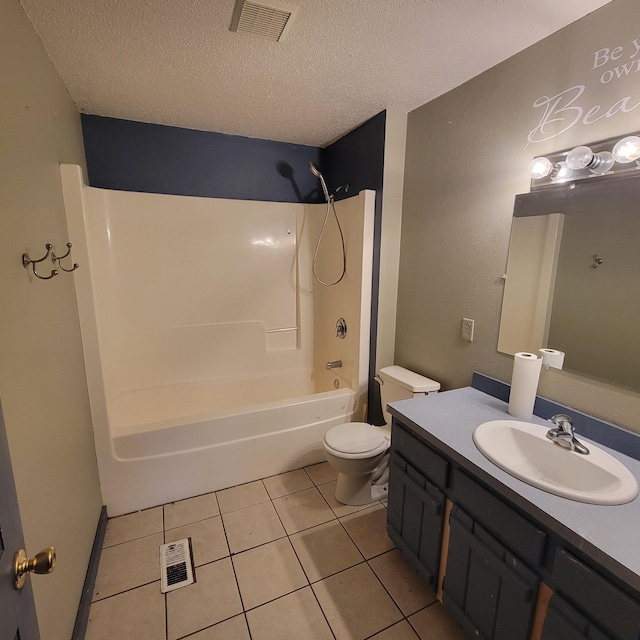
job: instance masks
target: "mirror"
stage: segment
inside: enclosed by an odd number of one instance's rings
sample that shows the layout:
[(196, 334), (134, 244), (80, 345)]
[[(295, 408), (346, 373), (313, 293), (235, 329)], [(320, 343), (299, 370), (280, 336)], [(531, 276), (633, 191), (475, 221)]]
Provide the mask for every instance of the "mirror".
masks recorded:
[(559, 186), (516, 196), (498, 346), (498, 351), (510, 354), (547, 347), (565, 351), (564, 369), (618, 386), (640, 391), (640, 175), (621, 178), (603, 178)]

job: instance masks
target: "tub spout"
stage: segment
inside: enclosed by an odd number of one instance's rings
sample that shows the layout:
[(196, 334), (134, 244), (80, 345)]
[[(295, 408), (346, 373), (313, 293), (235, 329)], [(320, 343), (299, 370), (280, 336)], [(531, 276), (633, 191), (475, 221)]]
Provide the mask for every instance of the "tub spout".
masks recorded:
[(327, 370), (331, 370), (335, 368), (339, 368), (342, 367), (342, 362), (341, 360), (338, 360), (334, 361), (328, 361), (325, 366)]

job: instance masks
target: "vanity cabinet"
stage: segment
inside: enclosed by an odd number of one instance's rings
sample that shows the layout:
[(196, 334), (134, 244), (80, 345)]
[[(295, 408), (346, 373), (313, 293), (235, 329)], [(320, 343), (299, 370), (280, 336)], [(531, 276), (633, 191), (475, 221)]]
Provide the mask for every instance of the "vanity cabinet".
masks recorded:
[[(406, 426), (394, 419), (393, 427), (388, 508), (388, 534), (418, 572), (435, 591), (439, 573), (443, 574), (439, 597), (470, 637), (486, 640), (618, 640), (640, 640), (640, 601), (613, 583), (598, 570), (574, 554), (571, 546), (494, 490), (489, 488), (458, 460), (419, 438)], [(548, 608), (536, 611), (541, 580), (553, 593)], [(450, 514), (448, 522), (443, 521), (445, 512)], [(445, 566), (440, 567), (441, 555)]]

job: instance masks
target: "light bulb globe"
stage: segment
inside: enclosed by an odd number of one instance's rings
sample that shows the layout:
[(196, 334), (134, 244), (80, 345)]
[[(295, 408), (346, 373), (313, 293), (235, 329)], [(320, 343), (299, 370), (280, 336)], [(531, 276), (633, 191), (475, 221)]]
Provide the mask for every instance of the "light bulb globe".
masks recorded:
[(616, 143), (616, 144), (613, 148), (612, 153), (615, 161), (623, 164), (630, 163), (636, 160), (640, 159), (640, 137), (636, 136), (627, 136)]
[(589, 169), (591, 173), (598, 176), (603, 175), (610, 171), (615, 163), (615, 160), (611, 152), (605, 151), (596, 154), (593, 162)]
[(593, 161), (594, 155), (592, 150), (586, 146), (578, 146), (570, 151), (567, 155), (566, 159), (566, 163), (569, 168), (573, 170), (580, 170), (585, 168)]
[(532, 179), (539, 179), (548, 176), (551, 172), (553, 168), (553, 164), (548, 158), (544, 157), (537, 157), (532, 160), (529, 165), (529, 174)]

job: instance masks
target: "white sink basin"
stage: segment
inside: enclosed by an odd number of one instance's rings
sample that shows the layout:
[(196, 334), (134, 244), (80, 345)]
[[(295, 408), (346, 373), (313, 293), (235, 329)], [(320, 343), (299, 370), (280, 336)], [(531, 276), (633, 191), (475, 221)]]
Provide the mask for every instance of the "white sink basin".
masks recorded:
[(632, 501), (638, 494), (638, 485), (634, 476), (622, 463), (590, 442), (585, 444), (591, 452), (587, 455), (580, 454), (555, 444), (546, 437), (547, 427), (513, 420), (498, 420), (484, 423), (474, 430), (473, 438), (477, 447), (489, 460), (508, 473), (532, 485), (551, 493), (581, 502), (609, 505), (621, 504)]

